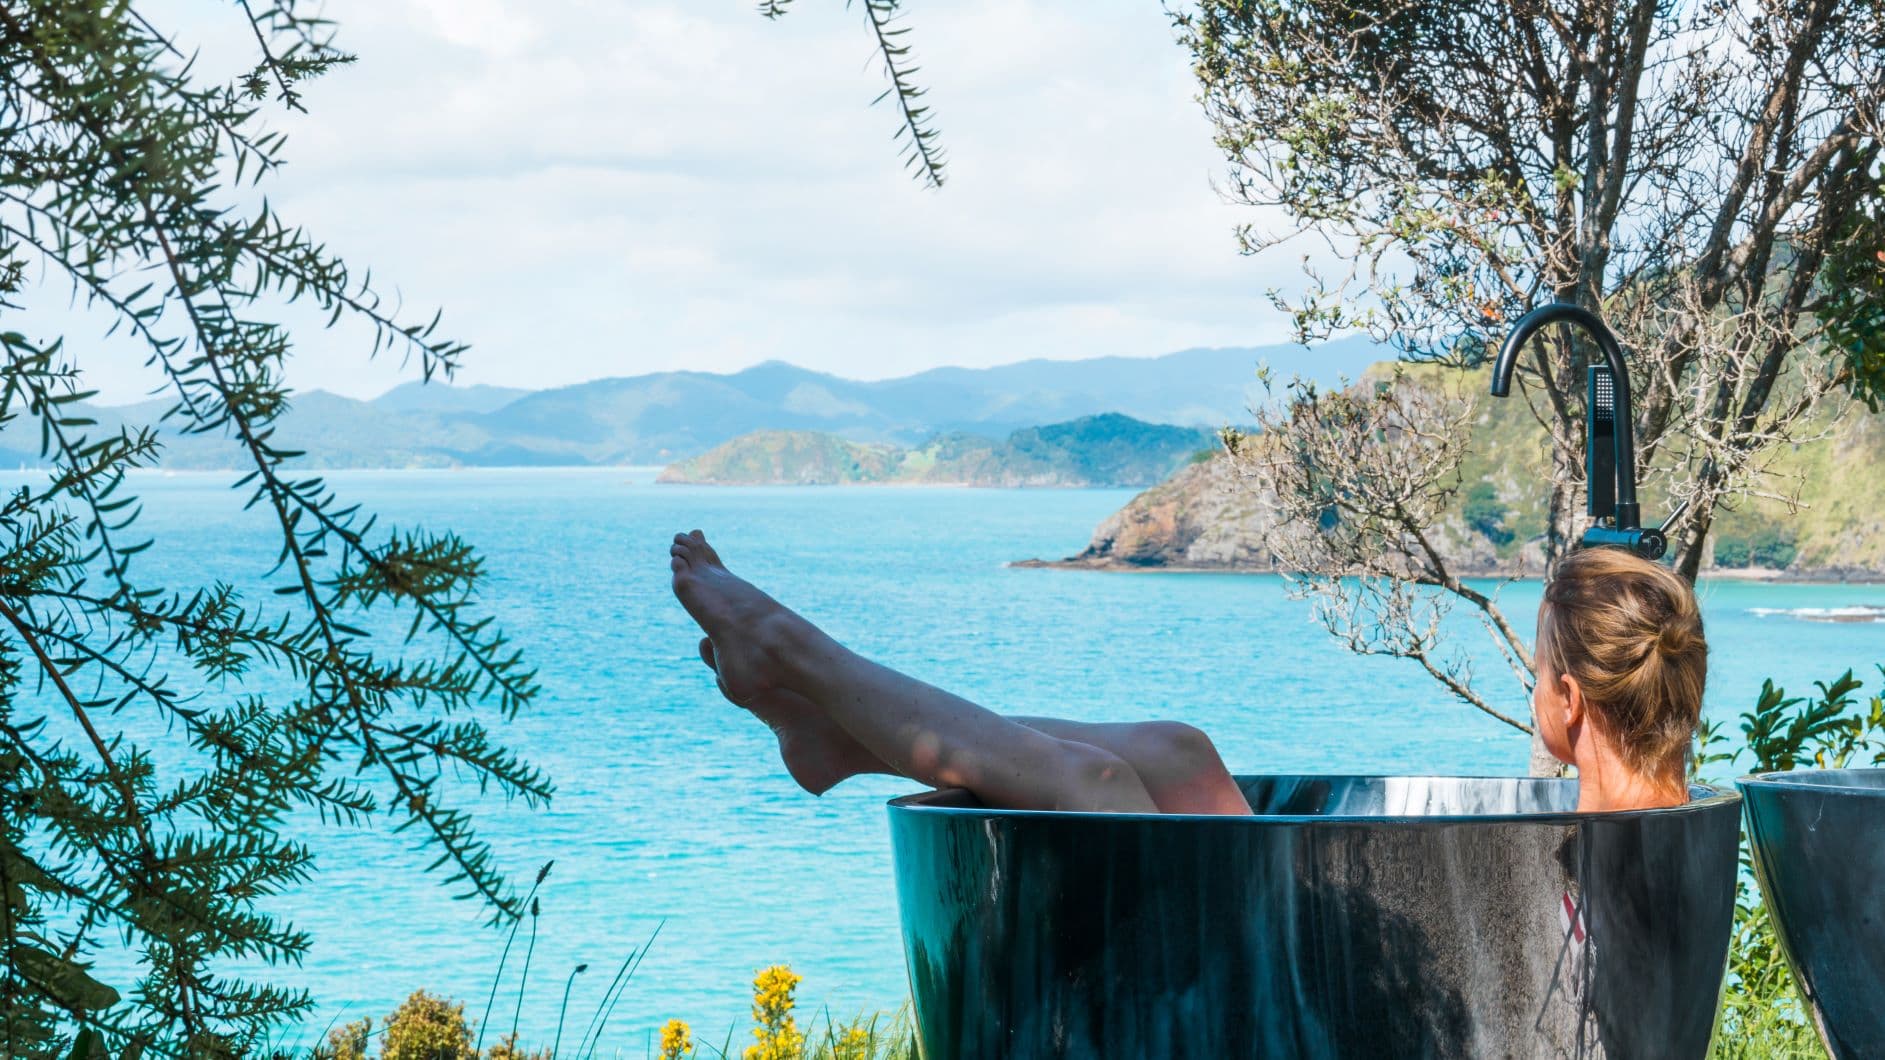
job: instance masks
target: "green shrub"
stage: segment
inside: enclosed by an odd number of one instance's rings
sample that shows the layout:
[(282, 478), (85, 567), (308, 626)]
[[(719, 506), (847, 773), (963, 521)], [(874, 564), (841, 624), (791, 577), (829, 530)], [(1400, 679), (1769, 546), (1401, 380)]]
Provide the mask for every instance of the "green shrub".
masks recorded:
[(1798, 554), (1796, 534), (1790, 526), (1773, 519), (1759, 519), (1726, 525), (1717, 531), (1713, 546), (1714, 561), (1717, 565), (1737, 568), (1756, 567), (1774, 569), (1784, 569), (1792, 564)]
[(550, 1049), (530, 1050), (520, 1046), (516, 1035), (507, 1035), (486, 1052), (486, 1060), (553, 1060), (553, 1054)]
[[(794, 1014), (797, 977), (785, 965), (762, 970), (753, 983), (754, 1044), (743, 1049), (734, 1046), (731, 1031), (724, 1046), (696, 1042), (686, 1022), (671, 1019), (662, 1032), (659, 1056), (666, 1060), (918, 1060), (908, 1010), (835, 1022), (826, 1014), (819, 1029), (799, 1029)], [(329, 1032), (326, 1042), (310, 1051), (309, 1060), (554, 1060), (550, 1048), (531, 1050), (520, 1045), (516, 1035), (507, 1035), (481, 1054), (462, 1004), (421, 990), (414, 993), (381, 1023), (378, 1054), (372, 1051), (375, 1032), (372, 1019), (357, 1020)], [(564, 1051), (564, 1055), (591, 1055), (580, 1045)], [(619, 1055), (617, 1050), (595, 1055)]]
[(414, 993), (388, 1017), (381, 1047), (381, 1060), (476, 1060), (477, 1053), (473, 1044), (470, 1026), (464, 1015), (462, 1003), (455, 1004), (421, 990)]
[(1478, 480), (1468, 488), (1464, 496), (1462, 513), (1469, 527), (1484, 536), (1496, 547), (1502, 548), (1512, 542), (1516, 535), (1505, 523), (1510, 509), (1501, 501), (1492, 485), (1484, 480)]
[(372, 1025), (370, 1018), (348, 1023), (330, 1032), (324, 1047), (316, 1047), (311, 1060), (366, 1060)]
[[(1863, 685), (1849, 670), (1831, 682), (1815, 682), (1816, 695), (1789, 698), (1783, 689), (1766, 680), (1754, 708), (1740, 717), (1745, 747), (1728, 754), (1715, 749), (1729, 741), (1717, 724), (1704, 722), (1700, 728), (1693, 769), (1697, 775), (1717, 762), (1753, 772), (1788, 771), (1803, 767), (1840, 768), (1855, 763), (1885, 764), (1885, 697), (1876, 695), (1863, 702), (1856, 695)], [(1745, 871), (1738, 881), (1734, 928), (1729, 957), (1728, 977), (1712, 1056), (1718, 1060), (1749, 1060), (1775, 1058), (1822, 1058), (1826, 1056), (1806, 1015), (1768, 913)], [(1752, 869), (1744, 833), (1741, 855), (1743, 869)]]

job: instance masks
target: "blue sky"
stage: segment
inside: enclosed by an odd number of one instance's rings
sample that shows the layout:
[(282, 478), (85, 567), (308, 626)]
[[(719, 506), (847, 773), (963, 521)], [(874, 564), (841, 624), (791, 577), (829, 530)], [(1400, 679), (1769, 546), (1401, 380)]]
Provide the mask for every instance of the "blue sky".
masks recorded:
[[(274, 120), (290, 134), (288, 168), (266, 189), (273, 204), (345, 256), (394, 284), (414, 309), (444, 306), (447, 329), (473, 344), (458, 381), (538, 387), (669, 368), (728, 371), (773, 358), (863, 379), (901, 374), (940, 364), (987, 365), (1037, 356), (1150, 355), (1183, 347), (1285, 341), (1287, 325), (1263, 297), (1267, 288), (1296, 282), (1296, 258), (1241, 259), (1231, 232), (1250, 212), (1226, 204), (1211, 186), (1222, 168), (1167, 18), (1157, 3), (1078, 0), (915, 0), (907, 6), (915, 49), (951, 162), (947, 187), (927, 192), (901, 172), (890, 109), (868, 103), (884, 87), (862, 16), (839, 0), (799, 0), (781, 22), (760, 19), (751, 0), (639, 3), (592, 0), (331, 0), (341, 45), (361, 56), (308, 91), (309, 116)], [(290, 383), (367, 397), (411, 375), (395, 362), (369, 362), (356, 332), (304, 330)], [(244, 27), (232, 8), (173, 0), (151, 10), (203, 47), (209, 64), (240, 52)], [(145, 382), (123, 354), (94, 359), (93, 383), (111, 400), (135, 399)]]

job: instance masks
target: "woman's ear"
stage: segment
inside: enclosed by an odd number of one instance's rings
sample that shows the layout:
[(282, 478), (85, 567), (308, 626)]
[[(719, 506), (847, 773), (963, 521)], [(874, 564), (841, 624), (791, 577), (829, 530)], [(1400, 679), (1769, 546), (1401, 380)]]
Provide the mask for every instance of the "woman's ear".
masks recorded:
[(1563, 702), (1562, 707), (1566, 733), (1574, 739), (1585, 719), (1587, 704), (1582, 692), (1581, 686), (1575, 677), (1567, 673), (1559, 676), (1560, 690)]

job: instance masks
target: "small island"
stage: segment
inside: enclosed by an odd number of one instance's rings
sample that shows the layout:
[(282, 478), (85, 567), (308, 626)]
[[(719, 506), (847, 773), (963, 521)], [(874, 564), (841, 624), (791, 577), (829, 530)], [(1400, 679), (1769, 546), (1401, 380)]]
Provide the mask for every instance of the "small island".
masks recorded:
[(816, 431), (764, 430), (742, 435), (697, 456), (668, 465), (657, 480), (662, 483), (728, 486), (783, 485), (943, 485), (986, 487), (1148, 487), (1209, 456), (1220, 447), (1217, 430), (1149, 423), (1122, 414), (1108, 413), (1018, 430), (999, 440), (964, 432), (942, 433), (911, 449), (883, 442), (856, 441)]

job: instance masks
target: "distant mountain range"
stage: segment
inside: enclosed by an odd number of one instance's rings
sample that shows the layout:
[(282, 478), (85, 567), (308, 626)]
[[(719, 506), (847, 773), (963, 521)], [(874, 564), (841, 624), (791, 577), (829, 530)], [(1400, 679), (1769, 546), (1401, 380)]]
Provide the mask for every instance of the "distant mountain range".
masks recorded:
[(1150, 424), (1114, 412), (1058, 424), (1020, 429), (1001, 441), (959, 431), (937, 436), (910, 450), (885, 443), (860, 443), (813, 431), (760, 431), (738, 437), (700, 455), (667, 466), (660, 482), (717, 485), (954, 485), (988, 487), (1051, 487), (1150, 486), (1193, 462), (1209, 457), (1220, 445), (1217, 432), (1206, 428)]
[[(679, 371), (601, 380), (548, 390), (406, 384), (367, 402), (315, 390), (298, 394), (277, 427), (277, 444), (306, 451), (304, 467), (410, 467), (670, 464), (755, 430), (816, 431), (853, 442), (915, 447), (952, 432), (999, 439), (1017, 430), (1111, 412), (1153, 423), (1209, 428), (1248, 420), (1247, 406), (1261, 397), (1254, 373), (1259, 364), (1327, 383), (1341, 376), (1354, 378), (1386, 353), (1363, 339), (1347, 339), (1307, 349), (1299, 346), (1194, 349), (1148, 358), (1108, 357), (1069, 361), (1032, 360), (985, 369), (940, 368), (894, 379), (861, 382), (773, 361), (731, 374)], [(156, 421), (170, 403), (159, 399), (135, 405), (84, 408), (106, 430), (125, 424), (157, 427), (166, 445), (162, 465), (176, 470), (238, 467), (241, 454), (225, 437), (177, 434)], [(21, 418), (0, 431), (0, 464), (38, 464), (38, 426)]]

